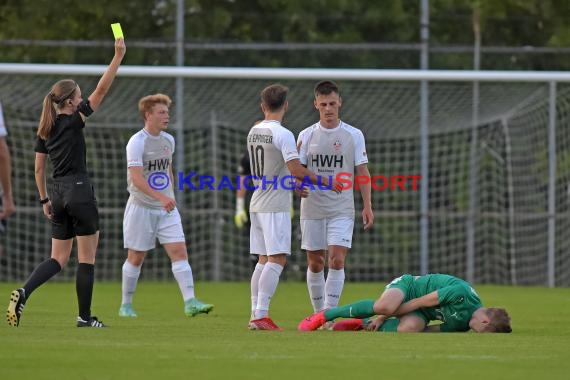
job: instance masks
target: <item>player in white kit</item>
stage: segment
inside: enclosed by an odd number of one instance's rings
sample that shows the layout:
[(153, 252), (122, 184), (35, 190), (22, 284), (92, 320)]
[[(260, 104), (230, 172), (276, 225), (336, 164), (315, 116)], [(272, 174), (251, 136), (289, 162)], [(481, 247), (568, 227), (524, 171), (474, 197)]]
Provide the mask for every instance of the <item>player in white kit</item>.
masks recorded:
[[(281, 330), (269, 316), (269, 305), (278, 285), (280, 275), (291, 252), (291, 224), (290, 213), (291, 203), (290, 192), (294, 186), (292, 177), (318, 184), (319, 180), (315, 174), (301, 165), (292, 132), (280, 124), (288, 107), (287, 96), (288, 88), (278, 83), (265, 88), (261, 93), (261, 107), (266, 119), (252, 127), (247, 137), (247, 147), (250, 157), (251, 170), (254, 177), (254, 191), (250, 205), (251, 228), (250, 233), (250, 249), (252, 254), (259, 255), (259, 259), (253, 272), (251, 281), (252, 314), (249, 324), (251, 330)], [(341, 185), (335, 181), (329, 182), (327, 177), (319, 182), (325, 187), (330, 187), (332, 191), (322, 190), (338, 197), (342, 190)]]
[(175, 148), (175, 139), (165, 131), (169, 122), (169, 107), (172, 100), (165, 94), (154, 94), (142, 98), (139, 102), (139, 110), (145, 122), (144, 128), (131, 137), (126, 148), (128, 170), (127, 174), (128, 190), (130, 194), (126, 207), (123, 221), (124, 247), (128, 249), (128, 256), (122, 268), (122, 301), (118, 316), (127, 317), (137, 317), (136, 313), (132, 307), (132, 300), (147, 250), (155, 248), (156, 238), (167, 252), (172, 264), (172, 271), (181, 291), (184, 302), (184, 311), (187, 316), (194, 316), (201, 313), (208, 313), (213, 309), (213, 305), (203, 303), (195, 297), (193, 275), (188, 259), (188, 255), (180, 215), (177, 209), (173, 191), (172, 158)]
[[(318, 175), (336, 176), (342, 173), (343, 178), (352, 182), (352, 189), (344, 191), (340, 196), (332, 196), (330, 192), (310, 191), (308, 197), (302, 199), (300, 212), (302, 239), (301, 248), (307, 251), (307, 284), (310, 298), (315, 313), (338, 305), (344, 284), (345, 276), (344, 268), (346, 255), (351, 247), (355, 213), (353, 189), (355, 184), (355, 175), (370, 177), (364, 137), (361, 131), (340, 120), (339, 113), (342, 103), (338, 87), (333, 81), (321, 81), (314, 88), (314, 106), (319, 112), (320, 120), (300, 133), (297, 141), (301, 163)], [(373, 225), (374, 217), (371, 202), (371, 186), (369, 181), (365, 184), (359, 184), (363, 205), (362, 216), (365, 231)], [(326, 280), (324, 275), (325, 251), (328, 251), (328, 272)]]

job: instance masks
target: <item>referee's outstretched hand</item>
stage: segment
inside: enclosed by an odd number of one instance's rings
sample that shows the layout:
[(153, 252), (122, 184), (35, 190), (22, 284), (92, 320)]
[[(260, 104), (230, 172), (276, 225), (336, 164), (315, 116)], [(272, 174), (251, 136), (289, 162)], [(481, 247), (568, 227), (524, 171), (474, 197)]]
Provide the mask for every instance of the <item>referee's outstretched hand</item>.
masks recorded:
[(125, 55), (126, 51), (126, 47), (125, 43), (124, 38), (120, 38), (115, 40), (115, 56), (116, 56), (122, 59)]

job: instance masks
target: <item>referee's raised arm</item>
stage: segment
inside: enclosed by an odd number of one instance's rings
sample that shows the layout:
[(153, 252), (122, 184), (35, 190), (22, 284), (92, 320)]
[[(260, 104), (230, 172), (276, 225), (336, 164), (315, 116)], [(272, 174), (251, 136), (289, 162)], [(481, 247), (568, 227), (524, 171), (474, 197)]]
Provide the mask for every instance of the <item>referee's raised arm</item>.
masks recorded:
[(115, 77), (122, 60), (126, 52), (126, 47), (123, 37), (115, 40), (115, 53), (111, 62), (99, 81), (97, 86), (93, 92), (88, 98), (91, 109), (95, 111), (98, 109), (111, 86)]

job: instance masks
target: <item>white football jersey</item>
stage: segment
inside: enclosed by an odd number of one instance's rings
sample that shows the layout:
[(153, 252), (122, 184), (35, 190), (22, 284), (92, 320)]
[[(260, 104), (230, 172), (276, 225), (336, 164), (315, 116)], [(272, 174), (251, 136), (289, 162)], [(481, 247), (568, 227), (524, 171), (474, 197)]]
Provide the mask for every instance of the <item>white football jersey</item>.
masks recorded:
[[(342, 178), (354, 182), (355, 167), (368, 162), (363, 134), (360, 130), (340, 121), (339, 126), (333, 129), (323, 128), (319, 122), (303, 130), (298, 137), (299, 154), (301, 163), (318, 175), (335, 178), (340, 173), (345, 173)], [(353, 189), (343, 191), (339, 194), (329, 190), (322, 190), (315, 186), (315, 190), (309, 189), (309, 197), (301, 199), (301, 219), (318, 219), (343, 216), (354, 217), (354, 198)]]
[(290, 190), (285, 189), (291, 184), (290, 179), (284, 178), (291, 176), (286, 164), (288, 161), (299, 158), (293, 133), (274, 120), (264, 120), (251, 128), (247, 138), (247, 147), (249, 154), (252, 175), (258, 178), (253, 180), (255, 188), (250, 204), (250, 212), (289, 212), (291, 205)]
[[(172, 135), (162, 131), (158, 136), (151, 135), (143, 129), (131, 137), (126, 147), (127, 161), (127, 168), (138, 166), (143, 167), (143, 176), (147, 181), (151, 174), (159, 172), (165, 173), (168, 177), (168, 184), (165, 188), (160, 190), (156, 188), (154, 189), (169, 197), (174, 198), (173, 184), (170, 175), (172, 160), (172, 156), (175, 149), (175, 141)], [(133, 183), (129, 172), (127, 169), (127, 189), (130, 194), (129, 201), (134, 201), (143, 206), (151, 208), (161, 209), (162, 205), (159, 201), (145, 194), (136, 187)], [(160, 178), (157, 178), (157, 184), (166, 184), (166, 178), (160, 174)]]

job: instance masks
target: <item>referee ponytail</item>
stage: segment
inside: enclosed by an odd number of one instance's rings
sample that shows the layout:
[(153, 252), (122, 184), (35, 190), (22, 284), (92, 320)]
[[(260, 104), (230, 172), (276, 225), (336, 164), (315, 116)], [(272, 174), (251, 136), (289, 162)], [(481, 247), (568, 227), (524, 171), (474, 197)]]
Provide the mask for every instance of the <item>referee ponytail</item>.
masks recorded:
[(51, 91), (44, 97), (42, 110), (37, 135), (45, 140), (48, 138), (56, 118), (56, 107), (60, 108), (64, 105), (64, 101), (72, 97), (77, 87), (77, 83), (73, 80), (69, 79), (65, 79), (57, 82), (53, 85)]

